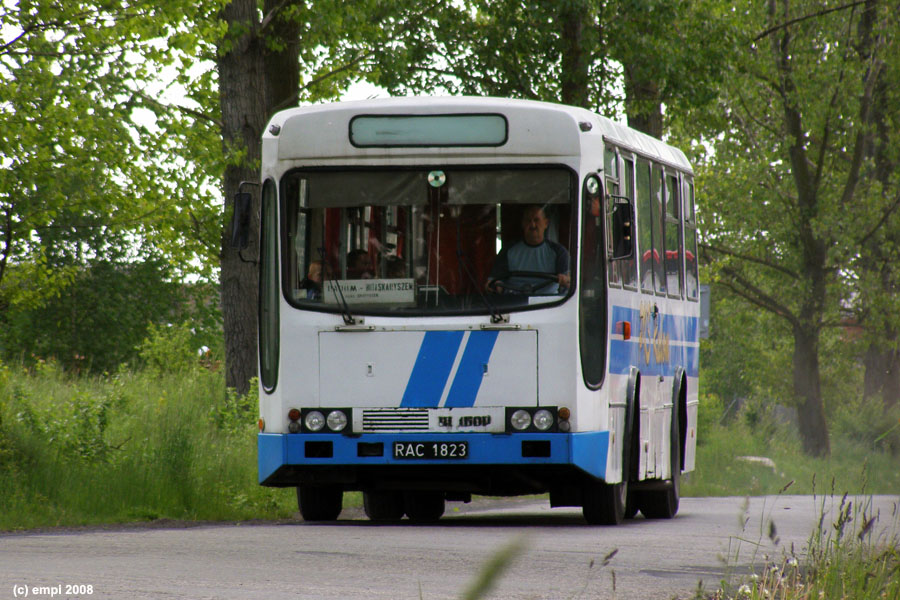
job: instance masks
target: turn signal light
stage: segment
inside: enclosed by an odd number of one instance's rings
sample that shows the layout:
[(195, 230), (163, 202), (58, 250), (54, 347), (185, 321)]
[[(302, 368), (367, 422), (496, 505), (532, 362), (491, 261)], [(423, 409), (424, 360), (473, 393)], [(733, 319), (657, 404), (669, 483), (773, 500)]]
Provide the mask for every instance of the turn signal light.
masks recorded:
[(616, 331), (622, 335), (624, 340), (629, 340), (631, 336), (631, 323), (628, 321), (621, 321), (616, 323)]
[(264, 419), (260, 418), (259, 420), (258, 418), (258, 428), (260, 432), (263, 432), (265, 428), (265, 424)]
[(298, 421), (301, 417), (301, 413), (299, 409), (293, 408), (289, 410), (288, 417), (290, 421)]

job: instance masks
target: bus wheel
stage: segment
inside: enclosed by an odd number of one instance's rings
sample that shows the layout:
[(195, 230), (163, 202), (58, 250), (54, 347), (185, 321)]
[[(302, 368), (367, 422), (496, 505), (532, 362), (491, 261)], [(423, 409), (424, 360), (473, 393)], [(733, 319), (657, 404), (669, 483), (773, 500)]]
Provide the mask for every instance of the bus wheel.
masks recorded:
[(588, 523), (594, 525), (618, 525), (624, 520), (625, 514), (628, 482), (613, 484), (592, 481), (585, 484), (583, 491), (583, 515)]
[(624, 519), (631, 519), (635, 517), (639, 510), (639, 496), (637, 492), (628, 491), (627, 493), (624, 514)]
[(343, 492), (341, 488), (336, 486), (312, 486), (304, 485), (297, 487), (298, 506), (302, 517), (305, 521), (335, 521), (341, 512)]
[(371, 521), (396, 521), (402, 519), (404, 512), (404, 499), (402, 493), (389, 491), (367, 491), (363, 493), (364, 512)]
[(445, 500), (443, 492), (435, 492), (425, 491), (423, 492), (407, 492), (405, 495), (405, 511), (410, 520), (414, 522), (428, 523), (437, 522), (443, 514), (445, 509)]
[(673, 410), (671, 429), (672, 433), (671, 438), (670, 458), (672, 478), (668, 481), (665, 489), (659, 490), (646, 490), (641, 492), (639, 502), (641, 511), (646, 518), (653, 519), (659, 518), (668, 519), (675, 517), (679, 507), (681, 459), (680, 430), (678, 419)]

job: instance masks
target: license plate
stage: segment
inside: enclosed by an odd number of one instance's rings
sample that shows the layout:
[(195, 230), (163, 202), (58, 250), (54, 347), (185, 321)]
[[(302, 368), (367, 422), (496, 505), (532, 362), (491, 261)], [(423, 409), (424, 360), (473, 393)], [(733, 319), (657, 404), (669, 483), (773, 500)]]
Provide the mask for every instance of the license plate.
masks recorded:
[(393, 458), (398, 459), (467, 459), (469, 454), (468, 442), (436, 442), (430, 441), (426, 442), (408, 441), (393, 443)]

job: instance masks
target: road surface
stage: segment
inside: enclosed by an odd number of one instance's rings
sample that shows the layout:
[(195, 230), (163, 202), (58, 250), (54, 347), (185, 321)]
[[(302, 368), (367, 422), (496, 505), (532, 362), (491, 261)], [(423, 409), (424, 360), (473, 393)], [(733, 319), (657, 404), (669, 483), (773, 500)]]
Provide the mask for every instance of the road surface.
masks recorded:
[[(521, 550), (487, 597), (499, 599), (576, 599), (613, 598), (620, 600), (690, 598), (700, 584), (709, 591), (731, 573), (745, 574), (767, 556), (779, 559), (793, 547), (799, 554), (819, 519), (822, 497), (784, 496), (752, 498), (686, 498), (676, 519), (651, 521), (639, 517), (619, 527), (592, 527), (585, 524), (578, 509), (549, 509), (544, 500), (524, 499), (499, 501), (479, 500), (469, 505), (449, 503), (447, 515), (438, 525), (378, 525), (367, 522), (359, 509), (347, 509), (336, 524), (317, 524), (300, 522), (197, 525), (174, 523), (104, 529), (72, 530), (0, 535), (0, 598), (162, 599), (175, 598), (431, 599), (460, 598), (484, 565), (499, 549), (516, 542)], [(897, 530), (896, 497), (880, 496), (873, 500), (882, 513), (878, 527)], [(832, 522), (840, 499), (825, 499), (826, 527)]]

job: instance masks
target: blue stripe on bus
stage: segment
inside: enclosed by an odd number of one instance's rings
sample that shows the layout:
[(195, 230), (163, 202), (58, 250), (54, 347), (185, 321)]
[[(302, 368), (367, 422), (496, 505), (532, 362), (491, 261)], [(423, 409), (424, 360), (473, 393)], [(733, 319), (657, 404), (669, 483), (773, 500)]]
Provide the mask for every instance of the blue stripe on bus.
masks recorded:
[[(642, 374), (651, 375), (673, 376), (679, 366), (684, 368), (688, 376), (697, 378), (699, 370), (699, 346), (689, 345), (698, 343), (699, 318), (690, 316), (659, 315), (660, 325), (657, 329), (652, 318), (648, 324), (649, 329), (641, 332), (640, 309), (620, 306), (613, 306), (610, 327), (610, 334), (622, 334), (617, 324), (624, 321), (631, 322), (631, 340), (612, 339), (610, 345), (609, 372), (615, 374), (627, 374), (632, 366), (639, 367)], [(656, 360), (656, 350), (653, 343), (667, 337), (668, 360), (661, 363)], [(644, 346), (641, 347), (642, 333)]]
[(673, 376), (678, 367), (682, 366), (689, 377), (697, 377), (699, 372), (699, 347), (670, 344), (669, 349), (669, 361), (662, 363), (657, 362), (651, 341), (649, 349), (649, 361), (646, 360), (646, 349), (641, 349), (637, 339), (633, 338), (628, 341), (613, 339), (610, 346), (609, 372), (613, 374), (628, 374), (632, 365), (638, 367), (643, 375), (652, 375)]
[(495, 331), (472, 331), (469, 336), (463, 356), (459, 365), (444, 406), (449, 407), (470, 407), (474, 405), (478, 392), (484, 376), (484, 366), (488, 363), (499, 332)]
[(422, 343), (400, 405), (402, 407), (437, 407), (439, 403), (463, 337), (463, 331), (430, 331), (425, 333)]
[[(669, 335), (671, 341), (698, 342), (699, 318), (689, 316), (661, 315), (662, 321), (661, 325), (662, 333)], [(610, 326), (611, 334), (620, 333), (615, 325), (619, 322), (626, 321), (631, 323), (632, 336), (637, 337), (640, 331), (640, 313), (638, 309), (620, 306), (613, 306)]]

